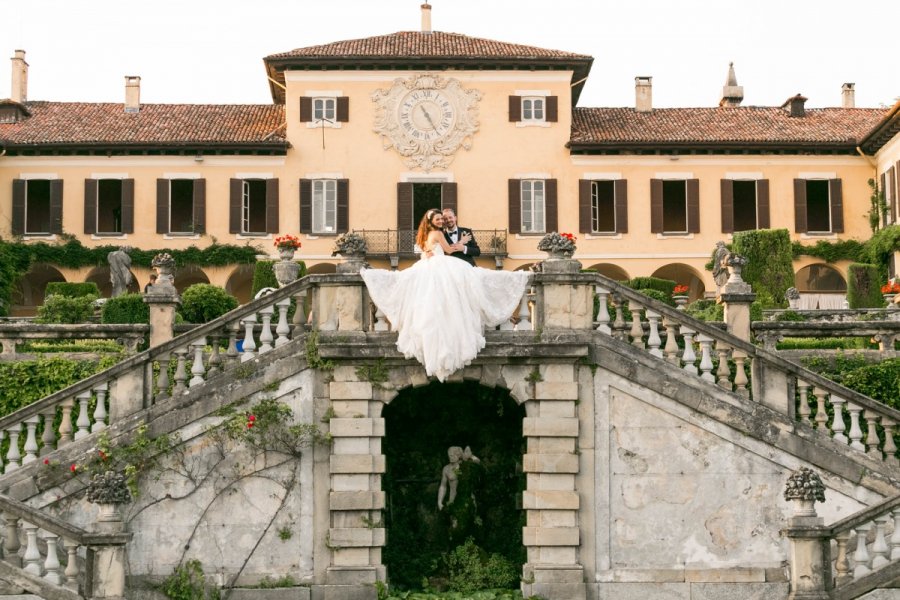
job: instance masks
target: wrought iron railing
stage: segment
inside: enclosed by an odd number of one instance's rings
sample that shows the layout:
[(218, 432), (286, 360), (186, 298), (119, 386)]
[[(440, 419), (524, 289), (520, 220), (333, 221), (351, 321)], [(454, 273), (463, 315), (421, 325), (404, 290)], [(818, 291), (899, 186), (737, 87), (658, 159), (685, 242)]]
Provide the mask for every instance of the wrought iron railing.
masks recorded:
[[(368, 249), (366, 255), (371, 258), (389, 258), (393, 256), (411, 258), (416, 256), (415, 245), (416, 230), (364, 230), (356, 230), (352, 232), (360, 235), (366, 240)], [(481, 255), (488, 257), (507, 256), (507, 230), (494, 230), (473, 230), (474, 238), (481, 251)]]

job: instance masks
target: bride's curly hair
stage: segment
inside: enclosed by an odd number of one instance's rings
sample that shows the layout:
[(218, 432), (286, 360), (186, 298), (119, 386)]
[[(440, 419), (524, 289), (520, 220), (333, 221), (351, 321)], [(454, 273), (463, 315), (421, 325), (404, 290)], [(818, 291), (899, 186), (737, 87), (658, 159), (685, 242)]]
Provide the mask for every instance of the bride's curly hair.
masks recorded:
[(430, 209), (425, 214), (419, 224), (416, 239), (416, 244), (425, 252), (425, 243), (430, 232), (436, 229), (436, 228), (431, 221), (435, 215), (442, 213), (439, 209)]

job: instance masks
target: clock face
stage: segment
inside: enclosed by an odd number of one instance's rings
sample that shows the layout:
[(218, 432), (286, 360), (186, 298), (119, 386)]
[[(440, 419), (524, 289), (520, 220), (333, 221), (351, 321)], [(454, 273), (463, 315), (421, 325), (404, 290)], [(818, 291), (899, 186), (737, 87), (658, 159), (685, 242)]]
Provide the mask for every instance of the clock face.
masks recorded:
[(398, 120), (406, 134), (418, 140), (424, 140), (433, 141), (445, 136), (451, 131), (455, 122), (455, 112), (453, 104), (442, 91), (430, 89), (417, 89), (407, 94), (402, 98), (398, 108)]

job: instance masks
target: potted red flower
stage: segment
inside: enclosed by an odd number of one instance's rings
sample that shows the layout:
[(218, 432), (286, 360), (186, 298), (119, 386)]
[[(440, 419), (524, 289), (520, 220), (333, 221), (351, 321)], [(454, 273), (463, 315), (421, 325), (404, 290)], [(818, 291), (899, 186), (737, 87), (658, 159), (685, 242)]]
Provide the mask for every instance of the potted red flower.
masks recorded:
[(689, 299), (688, 292), (689, 294), (689, 285), (677, 284), (674, 288), (672, 294), (673, 300), (675, 301), (677, 310), (683, 310)]

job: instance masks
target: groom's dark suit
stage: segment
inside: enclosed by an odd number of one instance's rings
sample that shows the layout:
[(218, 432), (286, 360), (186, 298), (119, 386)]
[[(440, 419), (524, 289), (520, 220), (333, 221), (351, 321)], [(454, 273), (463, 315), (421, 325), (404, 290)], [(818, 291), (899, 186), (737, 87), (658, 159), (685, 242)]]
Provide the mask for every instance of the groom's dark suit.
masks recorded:
[(471, 229), (461, 227), (457, 227), (455, 236), (452, 236), (450, 232), (444, 229), (444, 235), (447, 243), (451, 245), (457, 242), (463, 234), (467, 234), (471, 237), (470, 241), (466, 244), (466, 252), (454, 252), (451, 256), (461, 259), (469, 263), (470, 265), (475, 266), (475, 258), (481, 254), (480, 249), (475, 239)]

